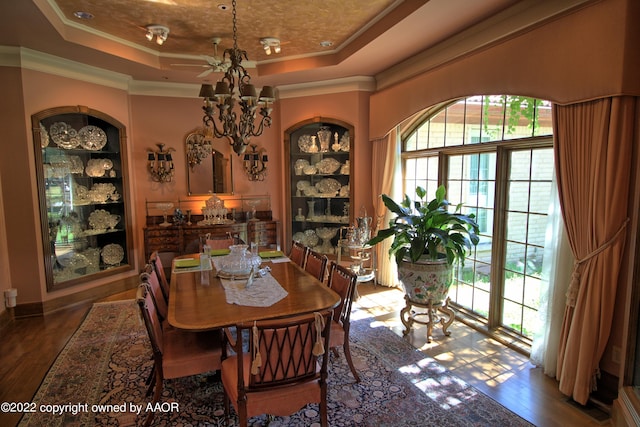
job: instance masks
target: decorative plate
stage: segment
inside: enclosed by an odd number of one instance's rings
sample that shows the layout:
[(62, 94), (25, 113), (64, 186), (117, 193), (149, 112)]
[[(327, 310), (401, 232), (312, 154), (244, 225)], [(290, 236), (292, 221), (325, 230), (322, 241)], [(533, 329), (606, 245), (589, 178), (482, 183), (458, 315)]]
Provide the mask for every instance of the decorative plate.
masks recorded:
[(340, 162), (334, 158), (330, 157), (323, 159), (315, 164), (319, 174), (332, 174), (336, 172), (341, 166)]
[(102, 258), (105, 264), (111, 265), (115, 265), (120, 264), (124, 257), (124, 249), (118, 244), (112, 244), (105, 245), (102, 251)]
[(49, 134), (46, 129), (44, 125), (40, 122), (40, 130), (41, 148), (44, 148), (48, 146), (50, 141)]
[(330, 193), (335, 195), (340, 189), (343, 186), (338, 181), (332, 178), (325, 178), (315, 184), (316, 189), (321, 193)]
[(91, 125), (82, 127), (78, 133), (79, 142), (82, 147), (88, 150), (96, 151), (102, 149), (106, 145), (107, 141), (107, 137), (105, 132), (101, 128)]
[(310, 181), (305, 180), (301, 180), (296, 183), (296, 188), (301, 191), (304, 191), (305, 189), (310, 187), (311, 185)]
[(80, 144), (80, 139), (78, 136), (78, 132), (74, 129), (68, 124), (64, 122), (57, 122), (50, 126), (50, 136), (54, 143), (58, 145), (60, 148), (69, 149), (77, 148)]
[(312, 142), (311, 135), (301, 135), (298, 139), (298, 145), (301, 151), (306, 153), (309, 152), (312, 145)]
[(107, 211), (103, 209), (97, 209), (90, 213), (88, 220), (89, 225), (92, 229), (101, 230), (106, 230), (108, 224), (111, 217), (111, 214)]

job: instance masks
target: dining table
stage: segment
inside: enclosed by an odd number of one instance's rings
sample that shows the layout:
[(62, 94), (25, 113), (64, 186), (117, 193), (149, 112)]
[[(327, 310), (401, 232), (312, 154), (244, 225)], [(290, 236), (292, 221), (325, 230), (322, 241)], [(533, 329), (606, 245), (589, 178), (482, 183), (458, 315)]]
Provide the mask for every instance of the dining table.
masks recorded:
[[(280, 285), (278, 301), (266, 306), (244, 305), (241, 299), (244, 283), (240, 281), (232, 282), (238, 289), (235, 302), (229, 302), (230, 282), (222, 283), (226, 279), (219, 277), (213, 262), (210, 270), (200, 267), (180, 268), (175, 265), (182, 259), (199, 259), (199, 253), (173, 258), (168, 309), (168, 323), (178, 329), (193, 331), (203, 331), (233, 326), (242, 322), (273, 319), (315, 312), (336, 307), (340, 301), (340, 296), (323, 283), (289, 260), (265, 260), (260, 267), (270, 267), (267, 279)], [(251, 287), (258, 287), (255, 291), (260, 291), (261, 282), (257, 279)]]

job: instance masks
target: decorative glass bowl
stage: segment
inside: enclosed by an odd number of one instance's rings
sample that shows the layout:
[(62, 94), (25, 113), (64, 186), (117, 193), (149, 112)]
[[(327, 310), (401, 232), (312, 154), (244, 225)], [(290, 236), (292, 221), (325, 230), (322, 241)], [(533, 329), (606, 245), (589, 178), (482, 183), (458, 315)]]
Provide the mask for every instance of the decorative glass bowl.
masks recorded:
[(230, 253), (219, 260), (219, 273), (223, 276), (241, 276), (248, 275), (251, 271), (253, 267), (259, 267), (261, 263), (261, 258), (248, 252), (248, 245), (244, 244), (234, 245), (229, 246)]

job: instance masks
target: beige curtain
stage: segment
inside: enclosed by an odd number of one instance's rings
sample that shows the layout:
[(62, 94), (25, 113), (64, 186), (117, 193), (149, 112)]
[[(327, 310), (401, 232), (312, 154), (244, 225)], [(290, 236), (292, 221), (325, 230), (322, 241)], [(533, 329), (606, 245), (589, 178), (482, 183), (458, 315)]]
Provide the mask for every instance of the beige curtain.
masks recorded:
[[(400, 172), (400, 157), (398, 137), (398, 130), (394, 128), (386, 137), (371, 141), (372, 145), (372, 189), (373, 199), (375, 232), (381, 228), (386, 228), (391, 218), (390, 214), (382, 201), (381, 195), (385, 193), (396, 200), (397, 187), (401, 184), (395, 176)], [(396, 265), (389, 257), (388, 251), (392, 241), (391, 237), (377, 245), (376, 252), (378, 272), (377, 277), (378, 283), (387, 286), (395, 287), (399, 286)]]
[(625, 241), (635, 105), (635, 97), (615, 97), (564, 106), (554, 106), (554, 127), (556, 163), (560, 201), (568, 238), (575, 260), (567, 297), (558, 355), (557, 370), (560, 391), (585, 405), (599, 373), (599, 363), (609, 338), (619, 274)]

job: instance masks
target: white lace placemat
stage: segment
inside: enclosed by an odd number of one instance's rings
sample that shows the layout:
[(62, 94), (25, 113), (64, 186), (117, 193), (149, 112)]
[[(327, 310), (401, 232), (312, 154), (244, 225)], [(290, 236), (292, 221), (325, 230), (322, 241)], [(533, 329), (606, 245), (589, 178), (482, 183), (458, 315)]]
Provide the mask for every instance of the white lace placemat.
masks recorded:
[(288, 293), (277, 281), (270, 273), (262, 277), (258, 277), (254, 278), (253, 283), (249, 288), (245, 288), (247, 280), (236, 280), (220, 279), (225, 290), (226, 302), (230, 304), (235, 304), (244, 306), (265, 307), (271, 306), (286, 297)]

